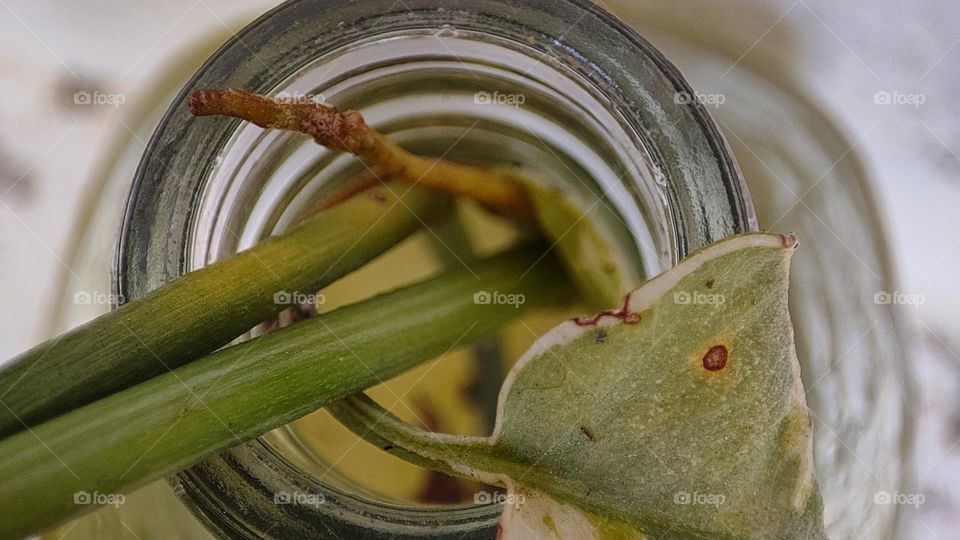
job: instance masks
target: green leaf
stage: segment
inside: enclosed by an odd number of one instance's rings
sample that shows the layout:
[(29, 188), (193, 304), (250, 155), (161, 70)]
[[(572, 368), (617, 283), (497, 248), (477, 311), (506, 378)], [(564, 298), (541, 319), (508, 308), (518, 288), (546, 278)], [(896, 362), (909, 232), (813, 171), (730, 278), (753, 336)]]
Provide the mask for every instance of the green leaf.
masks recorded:
[(586, 207), (574, 200), (569, 190), (550, 184), (530, 171), (525, 171), (521, 174), (515, 171), (514, 178), (524, 186), (533, 208), (533, 213), (542, 234), (553, 243), (575, 287), (583, 299), (598, 308), (610, 308), (620, 303), (624, 294), (633, 287), (635, 280), (617, 251), (612, 246), (597, 220), (593, 219), (588, 215), (597, 204)]
[(391, 444), (399, 456), (437, 469), (508, 488), (501, 526), (501, 538), (824, 538), (821, 498), (814, 474), (810, 415), (805, 402), (787, 304), (789, 260), (797, 243), (792, 235), (746, 234), (710, 245), (627, 296), (621, 309), (567, 321), (544, 336), (512, 369), (501, 392), (496, 428), (490, 438), (460, 437), (424, 432), (387, 415), (367, 398), (357, 397), (335, 406), (352, 429), (375, 428), (377, 441)]

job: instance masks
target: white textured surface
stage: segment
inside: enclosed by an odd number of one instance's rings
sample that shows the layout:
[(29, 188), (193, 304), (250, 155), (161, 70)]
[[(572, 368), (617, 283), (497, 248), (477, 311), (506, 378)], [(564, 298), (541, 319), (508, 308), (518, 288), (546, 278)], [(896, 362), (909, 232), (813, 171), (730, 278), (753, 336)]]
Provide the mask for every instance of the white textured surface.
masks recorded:
[[(960, 391), (960, 288), (956, 278), (960, 255), (960, 119), (956, 104), (960, 83), (956, 68), (960, 59), (960, 3), (930, 0), (919, 7), (893, 1), (769, 0), (644, 2), (608, 0), (605, 5), (628, 20), (681, 20), (683, 33), (693, 36), (720, 33), (736, 35), (723, 54), (746, 61), (761, 57), (817, 97), (823, 108), (838, 118), (872, 173), (899, 278), (895, 290), (926, 297), (920, 307), (901, 306), (917, 331), (913, 348), (919, 385), (917, 471), (926, 503), (916, 510), (907, 508), (910, 538), (955, 538), (960, 514)], [(73, 92), (83, 88), (123, 94), (127, 102), (119, 108), (137, 108), (151, 76), (187, 45), (206, 33), (239, 29), (242, 21), (274, 4), (268, 1), (177, 0), (146, 5), (99, 0), (77, 3), (0, 0), (0, 185), (0, 358), (7, 358), (43, 339), (43, 324), (78, 204), (97, 152), (111, 133), (124, 131), (122, 109), (74, 106)], [(922, 105), (876, 105), (873, 95), (879, 91), (922, 96)]]
[[(724, 43), (721, 51), (733, 64), (757, 66), (793, 83), (797, 91), (813, 96), (814, 105), (832, 116), (854, 144), (851, 149), (865, 164), (880, 207), (880, 213), (894, 259), (895, 274), (889, 290), (923, 297), (924, 304), (896, 306), (901, 319), (913, 332), (914, 340), (907, 344), (916, 384), (915, 412), (914, 489), (926, 501), (918, 508), (903, 506), (904, 538), (956, 539), (960, 517), (960, 409), (956, 397), (960, 392), (960, 295), (956, 270), (960, 257), (960, 145), (956, 99), (960, 83), (955, 67), (960, 59), (960, 29), (949, 23), (960, 17), (960, 5), (953, 2), (924, 2), (921, 8), (890, 2), (809, 0), (741, 1), (681, 0), (669, 3), (648, 1), (607, 3), (623, 19), (711, 44)], [(924, 101), (919, 106), (875, 103), (876, 92), (900, 93)], [(863, 503), (871, 504), (868, 493), (861, 496)], [(710, 79), (699, 82), (709, 88)]]

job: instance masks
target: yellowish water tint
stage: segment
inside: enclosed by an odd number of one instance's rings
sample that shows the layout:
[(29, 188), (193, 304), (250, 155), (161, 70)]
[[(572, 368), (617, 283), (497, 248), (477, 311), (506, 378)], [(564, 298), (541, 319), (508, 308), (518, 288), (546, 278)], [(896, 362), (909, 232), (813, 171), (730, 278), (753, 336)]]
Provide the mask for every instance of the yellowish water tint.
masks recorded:
[[(503, 365), (490, 367), (490, 373), (481, 373), (469, 343), (460, 343), (442, 356), (370, 389), (369, 394), (388, 410), (406, 421), (441, 432), (466, 435), (488, 435), (483, 430), (489, 420), (467, 391), (477, 377), (490, 376), (501, 377), (534, 341), (558, 322), (578, 311), (542, 310), (526, 314), (505, 328), (499, 335)], [(355, 484), (381, 498), (404, 503), (428, 502), (438, 496), (449, 502), (473, 502), (475, 493), (483, 487), (467, 480), (442, 478), (393, 456), (355, 436), (322, 409), (297, 421), (284, 432), (272, 434), (268, 439), (282, 449), (293, 440), (302, 451), (286, 454), (306, 471), (335, 485)], [(441, 273), (446, 265), (453, 270), (469, 268), (471, 263), (466, 252), (488, 255), (504, 249), (520, 240), (523, 235), (511, 222), (491, 215), (468, 203), (459, 205), (457, 212), (466, 237), (456, 246), (457, 240), (441, 233), (419, 232), (366, 266), (325, 289), (320, 313)]]

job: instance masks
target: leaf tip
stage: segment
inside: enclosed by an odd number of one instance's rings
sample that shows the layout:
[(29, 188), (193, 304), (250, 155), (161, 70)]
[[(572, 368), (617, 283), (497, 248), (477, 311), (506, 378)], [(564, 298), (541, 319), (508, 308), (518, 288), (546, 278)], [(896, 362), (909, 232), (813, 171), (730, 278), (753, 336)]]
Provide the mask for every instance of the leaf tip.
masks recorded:
[(785, 249), (790, 249), (795, 250), (799, 245), (797, 237), (795, 233), (789, 233), (780, 235), (782, 244)]

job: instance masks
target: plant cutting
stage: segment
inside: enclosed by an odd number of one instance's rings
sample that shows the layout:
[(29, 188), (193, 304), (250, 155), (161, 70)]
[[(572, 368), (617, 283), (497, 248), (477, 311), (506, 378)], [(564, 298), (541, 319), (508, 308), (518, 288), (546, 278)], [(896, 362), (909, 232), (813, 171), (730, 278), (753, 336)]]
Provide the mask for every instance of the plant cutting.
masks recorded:
[[(747, 234), (708, 246), (626, 296), (622, 308), (568, 320), (542, 337), (510, 371), (500, 395), (495, 429), (488, 438), (460, 437), (427, 432), (400, 421), (361, 394), (330, 407), (353, 430), (396, 455), (434, 469), (507, 488), (499, 538), (824, 538), (822, 504), (813, 468), (811, 421), (804, 396), (787, 305), (788, 265), (797, 243), (793, 236)], [(689, 304), (675, 301), (684, 294), (714, 294), (724, 299), (721, 303)]]
[[(475, 265), (476, 276), (463, 270), (337, 310), (227, 348), (48, 421), (0, 441), (0, 538), (16, 538), (42, 529), (86, 507), (75, 505), (75, 493), (119, 493), (180, 470), (209, 454), (237, 444), (292, 421), (332, 401), (371, 386), (463, 342), (494, 332), (504, 322), (523, 312), (511, 305), (477, 305), (472, 298), (478, 286), (526, 296), (523, 310), (563, 301), (568, 288), (552, 260), (535, 265), (538, 250), (528, 247)], [(524, 280), (516, 277), (531, 268)]]
[[(525, 247), (482, 263), (476, 279), (455, 273), (331, 312), (211, 354), (198, 353), (167, 374), (142, 376), (130, 386), (63, 407), (35, 428), (0, 439), (0, 471), (13, 478), (0, 487), (5, 537), (37, 531), (78, 510), (69, 498), (79, 490), (122, 491), (185, 467), (208, 454), (255, 436), (365, 388), (443, 351), (451, 343), (487, 335), (518, 311), (511, 306), (479, 306), (471, 300), (477, 287), (525, 294), (531, 307), (564, 301), (573, 289), (582, 301), (606, 310), (566, 322), (542, 338), (520, 361), (503, 386), (495, 431), (488, 439), (465, 439), (423, 432), (401, 423), (359, 395), (331, 406), (348, 425), (398, 455), (437, 470), (499, 485), (528, 502), (506, 510), (500, 527), (505, 538), (823, 537), (820, 499), (813, 472), (808, 413), (803, 398), (786, 301), (787, 265), (796, 243), (792, 236), (748, 235), (725, 240), (696, 253), (675, 268), (628, 294), (634, 276), (607, 242), (605, 232), (570, 194), (528, 170), (470, 166), (411, 155), (368, 127), (359, 114), (324, 105), (284, 103), (237, 90), (208, 90), (192, 94), (188, 104), (197, 115), (226, 114), (269, 128), (289, 129), (308, 134), (322, 145), (356, 154), (377, 178), (392, 182), (357, 193), (314, 219), (369, 201), (385, 203), (384, 191), (402, 184), (392, 210), (409, 191), (434, 190), (475, 200), (499, 214), (534, 223), (550, 244), (544, 250)], [(677, 486), (729, 499), (714, 509), (677, 505)], [(704, 305), (677, 303), (675, 294), (706, 291), (724, 295), (725, 303)], [(225, 278), (208, 273), (193, 278), (209, 291)], [(97, 339), (89, 326), (74, 333), (78, 341)], [(290, 250), (310, 238), (278, 238)], [(350, 251), (342, 243), (325, 256), (335, 259)], [(553, 269), (552, 248), (570, 281)], [(33, 381), (27, 367), (15, 379)], [(249, 327), (230, 325), (234, 337)]]
[(555, 247), (571, 278), (585, 300), (602, 309), (618, 304), (626, 287), (636, 278), (604, 238), (609, 237), (567, 191), (550, 183), (536, 172), (515, 167), (477, 167), (413, 155), (369, 127), (358, 111), (342, 111), (333, 106), (317, 103), (287, 103), (239, 90), (222, 90), (198, 90), (191, 94), (187, 104), (197, 116), (220, 115), (236, 117), (266, 128), (284, 129), (306, 134), (323, 146), (352, 153), (361, 158), (375, 179), (390, 179), (441, 190), (457, 196), (470, 198), (505, 216), (534, 220), (542, 233)]

